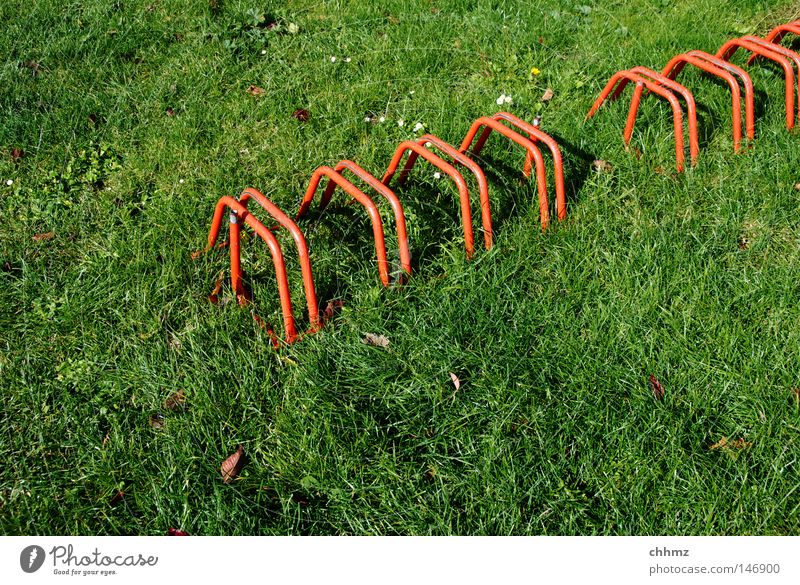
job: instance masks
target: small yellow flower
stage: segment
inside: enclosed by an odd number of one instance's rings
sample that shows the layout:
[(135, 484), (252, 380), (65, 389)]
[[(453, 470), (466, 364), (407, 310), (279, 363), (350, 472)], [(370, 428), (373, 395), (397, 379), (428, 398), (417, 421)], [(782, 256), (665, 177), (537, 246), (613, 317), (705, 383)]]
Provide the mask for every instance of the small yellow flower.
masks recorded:
[(533, 76), (537, 76), (542, 72), (537, 67), (532, 67), (530, 71), (530, 72)]

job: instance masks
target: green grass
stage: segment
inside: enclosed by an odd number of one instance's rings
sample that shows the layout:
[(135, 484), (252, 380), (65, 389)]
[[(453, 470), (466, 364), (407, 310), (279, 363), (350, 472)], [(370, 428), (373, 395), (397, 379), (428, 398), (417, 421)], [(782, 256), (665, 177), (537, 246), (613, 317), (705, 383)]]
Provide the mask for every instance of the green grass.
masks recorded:
[[(582, 117), (613, 72), (638, 64), (660, 69), (672, 55), (694, 48), (712, 52), (727, 39), (800, 17), (790, 2), (641, 0), (597, 3), (452, 1), (369, 3), (145, 0), (61, 3), (8, 0), (1, 4), (0, 129), (0, 392), (2, 399), (0, 526), (2, 533), (163, 534), (172, 526), (196, 534), (799, 534), (800, 367), (800, 136), (784, 129), (783, 81), (768, 64), (749, 68), (758, 92), (757, 139), (745, 153), (733, 155), (728, 90), (688, 69), (681, 77), (700, 102), (701, 154), (697, 168), (677, 176), (669, 111), (653, 98), (645, 99), (634, 137), (641, 159), (622, 147), (625, 103), (608, 104), (588, 123)], [(568, 219), (542, 235), (534, 189), (518, 180), (523, 155), (494, 137), (484, 151), (497, 227), (497, 246), (465, 260), (454, 188), (420, 163), (404, 199), (417, 272), (405, 286), (380, 287), (367, 220), (340, 195), (321, 221), (305, 220), (321, 302), (341, 297), (346, 304), (322, 332), (276, 352), (247, 309), (206, 300), (227, 260), (222, 249), (193, 261), (189, 255), (204, 245), (215, 200), (254, 185), (292, 213), (314, 168), (349, 157), (380, 177), (398, 142), (412, 137), (415, 122), (456, 145), (476, 117), (493, 113), (500, 93), (514, 96), (510, 110), (526, 120), (542, 113), (544, 129), (558, 136), (567, 159)], [(255, 313), (280, 325), (273, 269), (264, 246), (251, 238), (243, 246)], [(223, 484), (218, 467), (241, 444), (249, 458), (237, 480)], [(306, 327), (296, 257), (288, 252), (297, 317)], [(162, 403), (182, 388), (187, 408), (170, 412)], [(388, 336), (388, 349), (362, 344), (366, 332)], [(748, 442), (745, 449), (711, 449), (722, 437)], [(653, 374), (667, 390), (663, 401), (655, 400), (647, 378)], [(291, 117), (297, 107), (310, 110), (308, 123)], [(595, 171), (594, 159), (609, 161), (612, 173)], [(545, 105), (538, 99), (549, 86), (556, 97)]]

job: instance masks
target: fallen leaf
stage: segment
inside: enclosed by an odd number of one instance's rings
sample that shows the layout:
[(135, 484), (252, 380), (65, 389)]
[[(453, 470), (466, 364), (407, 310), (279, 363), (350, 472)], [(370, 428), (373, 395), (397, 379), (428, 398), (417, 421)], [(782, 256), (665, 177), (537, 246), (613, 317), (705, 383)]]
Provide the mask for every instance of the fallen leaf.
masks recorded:
[(794, 186), (794, 189), (799, 190), (800, 190), (800, 183), (796, 183)]
[(165, 417), (161, 413), (157, 413), (149, 416), (149, 423), (151, 427), (157, 429), (165, 427)]
[(800, 405), (800, 387), (798, 388), (792, 388), (791, 393), (794, 399), (796, 404)]
[(173, 411), (184, 408), (186, 400), (185, 393), (184, 389), (180, 389), (169, 396), (164, 402), (164, 408), (168, 410)]
[(432, 480), (436, 477), (437, 473), (435, 468), (428, 468), (423, 475), (426, 480)]
[(257, 96), (261, 96), (266, 94), (266, 91), (264, 89), (254, 85), (250, 85), (247, 90), (251, 95)]
[(182, 530), (173, 528), (169, 528), (167, 534), (167, 536), (188, 536), (190, 535), (186, 532)]
[(23, 150), (19, 148), (14, 148), (11, 150), (11, 154), (12, 162), (17, 163), (20, 161), (20, 160), (24, 155), (25, 154)]
[(223, 461), (221, 465), (221, 472), (224, 482), (228, 483), (237, 477), (245, 462), (243, 446), (239, 446), (236, 452)]
[(740, 236), (737, 243), (738, 243), (738, 247), (740, 250), (744, 250), (748, 249), (750, 245), (750, 241), (748, 237), (744, 236)]
[(215, 282), (214, 288), (208, 297), (209, 301), (214, 304), (217, 304), (219, 301), (219, 293), (221, 292), (223, 279), (224, 277), (223, 273), (220, 273), (219, 277)]
[(542, 94), (541, 101), (543, 102), (547, 102), (551, 100), (554, 96), (554, 92), (551, 88), (547, 88), (543, 95)]
[(652, 373), (649, 377), (649, 380), (653, 394), (657, 400), (663, 400), (665, 395), (665, 391), (662, 385), (659, 381)]
[(118, 505), (124, 499), (125, 495), (124, 491), (120, 490), (119, 489), (112, 497), (109, 503), (111, 507), (114, 507)]
[(720, 450), (743, 449), (752, 446), (752, 442), (747, 442), (742, 438), (737, 439), (733, 440), (728, 440), (728, 438), (723, 436), (720, 440), (709, 447), (710, 450)]
[(456, 391), (460, 389), (461, 382), (460, 381), (457, 375), (451, 372), (449, 374), (452, 381), (454, 385)]
[(606, 173), (610, 173), (613, 171), (613, 167), (608, 161), (598, 159), (593, 161), (593, 165), (595, 169), (599, 172)]
[(377, 347), (381, 347), (385, 348), (389, 346), (389, 339), (383, 335), (376, 335), (368, 332), (362, 340), (362, 343), (373, 346)]
[(103, 440), (102, 442), (102, 446), (105, 447), (108, 443), (110, 440), (110, 429), (105, 435)]
[(31, 69), (33, 76), (37, 76), (40, 72), (41, 66), (38, 62), (31, 60), (27, 60), (22, 62), (21, 66), (27, 68)]
[(52, 239), (54, 237), (55, 233), (51, 231), (52, 232), (40, 233), (33, 236), (33, 241), (44, 241)]
[(545, 45), (545, 38), (543, 36), (539, 36), (538, 39), (539, 44)]
[(173, 108), (171, 107), (167, 107), (165, 111), (166, 115), (170, 117), (173, 117), (175, 114), (175, 112)]
[(328, 302), (323, 312), (323, 321), (326, 322), (331, 320), (334, 316), (336, 312), (342, 308), (345, 304), (343, 300), (337, 299), (328, 301)]
[(292, 117), (302, 122), (306, 122), (310, 119), (310, 114), (308, 110), (300, 108), (295, 110), (292, 114)]

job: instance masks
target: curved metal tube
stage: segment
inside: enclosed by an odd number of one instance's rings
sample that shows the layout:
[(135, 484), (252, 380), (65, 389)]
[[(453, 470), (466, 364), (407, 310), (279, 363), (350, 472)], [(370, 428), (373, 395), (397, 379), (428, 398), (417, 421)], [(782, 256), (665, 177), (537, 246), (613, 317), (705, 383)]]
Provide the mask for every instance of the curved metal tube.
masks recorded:
[[(775, 44), (780, 44), (783, 38), (788, 34), (800, 35), (800, 20), (776, 26), (764, 38), (767, 42)], [(753, 63), (758, 56), (753, 55), (748, 59), (747, 64), (749, 65)]]
[(475, 120), (465, 136), (460, 146), (459, 151), (467, 154), (478, 131), (483, 129), (481, 136), (471, 151), (473, 155), (478, 156), (491, 132), (495, 131), (523, 147), (526, 151), (526, 161), (532, 159), (535, 163), (539, 201), (540, 219), (543, 231), (549, 226), (549, 205), (547, 196), (546, 173), (543, 156), (537, 146), (528, 138), (509, 128), (496, 119), (487, 117), (482, 117)]
[(206, 250), (210, 250), (216, 243), (221, 225), (223, 215), (226, 208), (231, 209), (230, 220), (230, 244), (231, 282), (239, 304), (243, 306), (246, 302), (242, 282), (240, 261), (240, 221), (243, 221), (252, 227), (256, 234), (266, 242), (270, 250), (275, 268), (284, 325), (288, 344), (296, 341), (297, 335), (284, 259), (279, 242), (272, 232), (248, 212), (243, 204), (231, 197), (225, 195), (217, 203), (213, 217)]
[[(474, 174), (478, 186), (485, 247), (488, 251), (492, 246), (493, 240), (493, 230), (491, 218), (490, 204), (487, 181), (484, 173), (477, 163), (448, 143), (432, 134), (425, 134), (415, 141), (426, 148), (433, 146), (451, 158), (456, 162), (466, 167)], [(403, 183), (419, 157), (418, 152), (411, 152), (400, 175), (399, 182)]]
[[(295, 219), (300, 219), (308, 212), (320, 182), (323, 176), (329, 177), (328, 188), (338, 186), (351, 196), (366, 209), (371, 219), (380, 279), (384, 286), (389, 286), (388, 262), (386, 254), (385, 239), (380, 213), (374, 202), (354, 185), (335, 170), (326, 166), (320, 166), (313, 174)], [(329, 203), (323, 195), (320, 209), (322, 209)]]
[[(600, 94), (587, 114), (586, 119), (591, 118), (598, 110), (607, 98), (613, 99), (618, 96), (628, 83), (633, 82), (638, 87), (643, 86), (651, 92), (662, 97), (668, 101), (672, 107), (676, 150), (676, 170), (681, 173), (684, 169), (684, 149), (682, 115), (682, 111), (677, 98), (670, 90), (628, 70), (623, 70), (614, 74)], [(626, 145), (629, 143), (638, 109), (630, 108), (623, 137)], [(611, 95), (616, 86), (618, 90)]]
[[(735, 152), (739, 152), (741, 143), (741, 92), (737, 81), (729, 71), (707, 60), (695, 55), (687, 54), (681, 54), (670, 60), (661, 73), (669, 79), (675, 79), (688, 63), (701, 70), (721, 78), (727, 82), (730, 88), (732, 96), (732, 117), (734, 148)], [(748, 94), (749, 102), (752, 98), (752, 94)]]
[[(519, 129), (528, 133), (529, 137), (533, 142), (540, 141), (544, 143), (550, 151), (553, 160), (555, 183), (557, 216), (560, 221), (566, 218), (566, 202), (563, 167), (563, 159), (557, 142), (549, 135), (544, 132), (539, 128), (507, 112), (498, 112), (491, 117), (494, 119), (508, 122)], [(525, 176), (529, 176), (531, 171), (532, 157), (526, 155), (525, 168), (524, 170)]]
[[(638, 66), (630, 69), (632, 73), (644, 76), (649, 78), (654, 82), (665, 87), (674, 93), (679, 94), (683, 97), (687, 107), (687, 111), (690, 155), (693, 166), (696, 165), (699, 152), (699, 142), (697, 124), (696, 103), (692, 93), (684, 86), (648, 68)], [(638, 111), (643, 91), (642, 86), (637, 86), (630, 106), (633, 111), (634, 119)], [(630, 132), (634, 129), (631, 125)]]
[[(401, 268), (408, 274), (412, 272), (410, 251), (408, 243), (406, 224), (402, 204), (393, 191), (383, 184), (374, 176), (352, 161), (348, 160), (342, 160), (333, 168), (338, 174), (347, 169), (367, 184), (375, 191), (388, 201), (393, 211), (396, 227)], [(336, 183), (329, 182), (323, 194), (320, 207), (324, 208), (329, 202), (335, 189)]]
[(319, 330), (321, 326), (318, 310), (318, 304), (316, 296), (307, 243), (301, 231), (294, 221), (289, 217), (273, 203), (257, 190), (253, 188), (243, 190), (239, 198), (239, 202), (246, 207), (252, 198), (282, 226), (289, 231), (297, 247), (310, 323), (313, 331)]
[(784, 69), (785, 82), (786, 127), (790, 130), (794, 127), (795, 119), (795, 97), (794, 93), (795, 83), (795, 75), (789, 60), (777, 50), (783, 47), (780, 47), (759, 39), (762, 43), (753, 42), (747, 37), (729, 40), (717, 51), (716, 56), (727, 62), (740, 48), (760, 56), (765, 57), (779, 64)]
[(405, 153), (410, 151), (416, 153), (433, 165), (452, 178), (459, 192), (461, 214), (464, 233), (465, 245), (467, 257), (471, 258), (474, 254), (474, 241), (469, 197), (467, 185), (462, 175), (451, 165), (429, 150), (413, 141), (404, 141), (399, 145), (392, 158), (385, 174), (381, 182), (388, 187)]

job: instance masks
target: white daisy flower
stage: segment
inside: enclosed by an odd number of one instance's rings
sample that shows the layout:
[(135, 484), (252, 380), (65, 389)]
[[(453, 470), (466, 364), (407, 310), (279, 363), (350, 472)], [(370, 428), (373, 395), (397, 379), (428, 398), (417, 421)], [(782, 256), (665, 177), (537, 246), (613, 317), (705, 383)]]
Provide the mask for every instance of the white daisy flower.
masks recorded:
[(397, 121), (398, 126), (403, 127), (405, 123), (404, 120), (401, 119)]
[(505, 94), (501, 94), (500, 97), (498, 97), (496, 101), (497, 105), (503, 105), (507, 96)]
[(441, 173), (437, 171), (433, 175), (434, 179), (441, 179)]
[(330, 59), (331, 62), (334, 63), (336, 62), (336, 58), (335, 56), (331, 56)]
[(12, 186), (14, 182), (12, 179), (8, 179), (6, 182), (7, 187), (8, 186)]
[(381, 123), (385, 122), (386, 119), (385, 116), (380, 116), (378, 121)]
[(425, 126), (422, 123), (418, 122), (417, 122), (414, 127), (413, 130), (416, 134), (417, 133), (423, 130)]
[(506, 96), (504, 96), (503, 104), (512, 104), (513, 102), (512, 96), (508, 95)]
[(352, 59), (350, 57), (346, 57), (344, 61), (347, 63), (350, 63)]

